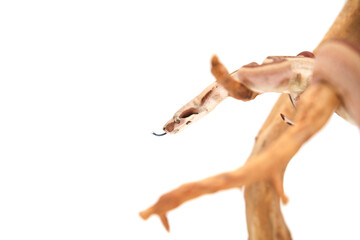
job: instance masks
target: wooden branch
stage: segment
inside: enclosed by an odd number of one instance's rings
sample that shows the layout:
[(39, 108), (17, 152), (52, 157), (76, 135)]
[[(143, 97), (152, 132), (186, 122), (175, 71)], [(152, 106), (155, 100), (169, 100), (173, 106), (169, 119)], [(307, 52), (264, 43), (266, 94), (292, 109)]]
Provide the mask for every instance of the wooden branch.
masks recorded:
[[(318, 83), (310, 86), (303, 95), (298, 107), (295, 120), (296, 125), (290, 128), (263, 151), (250, 157), (244, 166), (234, 171), (220, 174), (200, 181), (185, 184), (174, 190), (160, 197), (157, 203), (139, 214), (144, 220), (153, 214), (157, 214), (160, 218), (166, 229), (169, 230), (169, 224), (166, 216), (167, 212), (190, 200), (205, 194), (213, 193), (221, 190), (248, 185), (261, 181), (266, 181), (272, 185), (285, 204), (287, 202), (287, 198), (284, 193), (283, 186), (283, 176), (286, 166), (293, 156), (307, 140), (325, 124), (339, 104), (339, 100), (337, 95), (329, 85), (325, 83)], [(283, 121), (282, 125), (287, 125)], [(280, 236), (278, 231), (276, 236)]]
[[(280, 210), (280, 204), (278, 195), (274, 187), (267, 181), (262, 181), (246, 187), (245, 191), (245, 195), (247, 222), (249, 236), (249, 240), (272, 239), (292, 239)], [(345, 39), (359, 46), (360, 44), (360, 27), (359, 0), (348, 0), (332, 26), (319, 45), (314, 51), (315, 55), (320, 46), (327, 40), (335, 38)], [(283, 113), (293, 120), (294, 111), (291, 106), (286, 95), (282, 95), (277, 102), (260, 130), (252, 152), (251, 157), (265, 150), (268, 145), (280, 137), (288, 127), (281, 123), (278, 119), (278, 114)], [(253, 158), (249, 158), (249, 162)]]
[(320, 43), (314, 51), (317, 52), (318, 48), (326, 41), (330, 39), (344, 39), (352, 43), (357, 46), (360, 46), (360, 33), (359, 29), (360, 25), (360, 0), (347, 0), (347, 1), (343, 8), (336, 19), (333, 24)]
[[(279, 197), (273, 185), (267, 181), (261, 181), (247, 186), (244, 193), (246, 210), (247, 227), (249, 236), (249, 240), (266, 239), (291, 239), (290, 231), (288, 229), (281, 213)], [(295, 111), (288, 99), (287, 94), (282, 94), (269, 115), (259, 132), (254, 146), (250, 156), (254, 156), (264, 150), (269, 144), (277, 139), (289, 126), (283, 123), (279, 118), (279, 113), (283, 113), (288, 117), (293, 119)], [(251, 158), (247, 160), (250, 162)]]

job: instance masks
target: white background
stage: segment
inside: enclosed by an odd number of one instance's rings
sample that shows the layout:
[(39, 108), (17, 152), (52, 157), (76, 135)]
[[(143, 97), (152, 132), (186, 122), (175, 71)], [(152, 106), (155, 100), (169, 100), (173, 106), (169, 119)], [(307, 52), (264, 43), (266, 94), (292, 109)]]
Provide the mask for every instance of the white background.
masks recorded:
[[(262, 95), (247, 104), (228, 98), (208, 116), (177, 135), (158, 138), (150, 134), (154, 131), (160, 131), (164, 123), (180, 108), (214, 80), (210, 73), (209, 58), (216, 53), (230, 71), (252, 61), (260, 62), (268, 55), (295, 55), (304, 50), (313, 50), (332, 23), (345, 1), (275, 1), (157, 1), (14, 1), (0, 2), (0, 239), (233, 239), (247, 239), (243, 193), (237, 189), (221, 192), (194, 200), (169, 213), (171, 232), (167, 233), (155, 216), (143, 222), (137, 213), (154, 203), (160, 195), (186, 182), (193, 181), (237, 168), (243, 164), (250, 153), (256, 134), (277, 98), (277, 94)], [(358, 239), (359, 195), (359, 129), (334, 115), (324, 129), (304, 146), (289, 165), (285, 177), (285, 190), (290, 199), (289, 205), (283, 207), (284, 216), (295, 239)]]

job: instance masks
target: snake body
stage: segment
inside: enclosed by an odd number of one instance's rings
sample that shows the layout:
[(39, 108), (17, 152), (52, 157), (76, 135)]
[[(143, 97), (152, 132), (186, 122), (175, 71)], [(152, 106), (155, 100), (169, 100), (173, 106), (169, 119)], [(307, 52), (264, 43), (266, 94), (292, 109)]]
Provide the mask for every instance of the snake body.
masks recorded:
[(296, 56), (271, 56), (266, 58), (262, 64), (252, 63), (245, 65), (233, 73), (229, 74), (226, 68), (221, 64), (215, 55), (212, 59), (212, 72), (217, 80), (211, 84), (197, 96), (177, 111), (174, 115), (165, 125), (162, 129), (167, 133), (176, 133), (209, 113), (221, 102), (229, 96), (245, 101), (253, 100), (257, 95), (267, 92), (288, 93), (294, 101), (308, 86), (314, 82), (326, 80), (331, 85), (335, 88), (342, 100), (341, 106), (337, 109), (337, 113), (345, 119), (360, 126), (360, 49), (347, 42), (333, 40), (324, 44), (319, 50), (316, 57), (310, 52), (303, 52)]
[[(218, 79), (206, 88), (197, 96), (177, 111), (172, 118), (165, 125), (163, 129), (166, 133), (176, 133), (183, 129), (187, 126), (203, 117), (213, 110), (217, 105), (229, 96), (246, 101), (254, 99), (258, 95), (265, 92), (272, 92), (289, 93), (295, 98), (299, 94), (305, 90), (309, 82), (314, 63), (314, 59), (312, 54), (305, 52), (304, 55), (292, 56), (277, 56), (267, 57), (262, 64), (252, 63), (245, 65), (236, 71), (230, 74), (224, 74), (225, 69), (221, 69), (217, 57), (213, 57), (212, 62), (214, 76)], [(220, 83), (219, 80), (220, 76), (229, 76)]]

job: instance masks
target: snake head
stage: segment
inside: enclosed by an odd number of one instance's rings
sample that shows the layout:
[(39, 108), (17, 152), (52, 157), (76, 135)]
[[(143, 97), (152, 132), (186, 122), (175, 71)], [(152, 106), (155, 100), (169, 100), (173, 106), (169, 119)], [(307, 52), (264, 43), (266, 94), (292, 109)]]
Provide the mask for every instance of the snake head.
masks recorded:
[(182, 130), (189, 125), (200, 119), (206, 115), (210, 112), (222, 101), (228, 96), (228, 92), (220, 85), (216, 82), (214, 82), (205, 89), (196, 97), (189, 102), (181, 108), (174, 114), (173, 118), (168, 121), (163, 127), (164, 133), (162, 134), (155, 134), (153, 135), (161, 136), (167, 133), (173, 134), (177, 133)]
[(183, 129), (187, 126), (199, 119), (202, 115), (202, 111), (199, 109), (194, 107), (190, 107), (190, 108), (181, 109), (176, 113), (175, 114), (171, 120), (170, 120), (164, 125), (163, 130), (167, 133), (175, 134), (176, 133)]

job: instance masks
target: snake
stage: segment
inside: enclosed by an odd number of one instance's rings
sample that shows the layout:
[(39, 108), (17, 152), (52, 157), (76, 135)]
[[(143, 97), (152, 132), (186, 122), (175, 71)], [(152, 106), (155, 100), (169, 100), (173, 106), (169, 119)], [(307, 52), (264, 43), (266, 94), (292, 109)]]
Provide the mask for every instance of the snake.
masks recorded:
[[(221, 64), (217, 56), (213, 56), (211, 61), (212, 69), (212, 73), (217, 80), (207, 87), (198, 95), (178, 110), (168, 122), (163, 127), (163, 134), (152, 133), (157, 136), (163, 136), (167, 134), (174, 134), (179, 132), (191, 124), (197, 121), (212, 111), (215, 107), (229, 96), (244, 101), (252, 100), (260, 94), (268, 92), (283, 93), (288, 93), (294, 106), (302, 92), (304, 92), (311, 83), (319, 81), (327, 81), (334, 87), (342, 101), (341, 106), (335, 112), (349, 122), (360, 126), (360, 52), (359, 47), (343, 40), (332, 40), (324, 43), (317, 53), (316, 58), (312, 52), (306, 51), (302, 52), (296, 56), (269, 56), (260, 64), (253, 62), (245, 65), (230, 74), (227, 73), (227, 69)], [(295, 124), (280, 113), (281, 118), (289, 125)]]
[[(157, 136), (162, 136), (168, 133), (173, 134), (177, 133), (193, 123), (197, 121), (212, 111), (217, 105), (230, 96), (243, 101), (253, 100), (257, 95), (268, 92), (288, 93), (292, 99), (296, 99), (298, 95), (304, 91), (308, 85), (312, 72), (314, 64), (314, 55), (310, 52), (305, 51), (296, 56), (270, 56), (265, 59), (261, 65), (254, 62), (245, 65), (228, 75), (230, 80), (226, 82), (226, 78), (222, 83), (215, 81), (207, 87), (198, 95), (178, 110), (168, 122), (163, 127), (164, 133), (159, 134), (152, 133)], [(215, 55), (211, 60), (212, 66), (212, 73), (218, 79), (223, 74), (223, 67)], [(235, 92), (229, 89), (238, 89)]]

